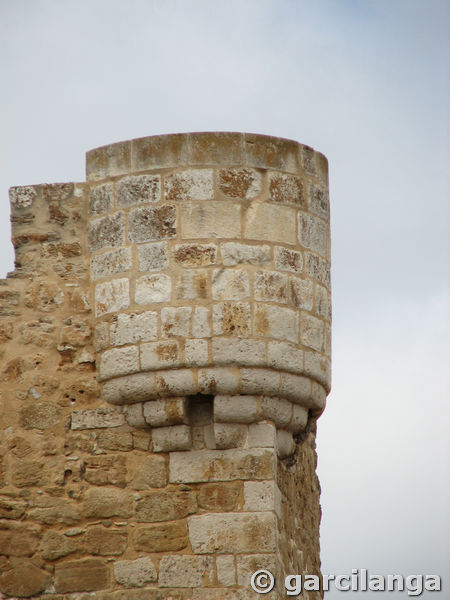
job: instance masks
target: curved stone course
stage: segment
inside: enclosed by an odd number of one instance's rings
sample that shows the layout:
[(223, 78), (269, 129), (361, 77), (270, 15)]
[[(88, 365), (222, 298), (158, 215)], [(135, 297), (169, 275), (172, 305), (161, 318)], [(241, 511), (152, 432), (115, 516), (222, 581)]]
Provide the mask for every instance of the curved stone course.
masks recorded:
[(157, 398), (203, 394), (247, 395), (262, 394), (284, 398), (320, 413), (330, 385), (330, 333), (329, 220), (326, 158), (312, 149), (292, 141), (264, 136), (232, 133), (209, 133), (160, 136), (138, 139), (93, 150), (87, 154), (87, 171), (90, 188), (90, 215), (88, 235), (96, 328), (97, 363), (106, 401), (116, 404), (143, 402)]

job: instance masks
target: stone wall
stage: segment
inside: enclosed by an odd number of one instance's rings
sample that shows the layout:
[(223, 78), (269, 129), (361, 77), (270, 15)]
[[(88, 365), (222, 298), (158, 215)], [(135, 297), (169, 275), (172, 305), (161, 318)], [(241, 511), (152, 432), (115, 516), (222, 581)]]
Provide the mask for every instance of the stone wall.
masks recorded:
[(87, 154), (87, 183), (30, 186), (11, 189), (11, 217), (17, 269), (0, 283), (0, 598), (29, 597), (53, 598), (243, 600), (260, 597), (249, 589), (250, 575), (260, 567), (277, 574), (277, 588), (265, 598), (283, 598), (282, 580), (285, 573), (319, 573), (319, 487), (315, 472), (315, 421), (323, 410), (330, 380), (329, 208), (326, 159), (310, 148), (287, 140), (256, 135), (219, 133), (170, 135), (139, 139), (93, 150)]

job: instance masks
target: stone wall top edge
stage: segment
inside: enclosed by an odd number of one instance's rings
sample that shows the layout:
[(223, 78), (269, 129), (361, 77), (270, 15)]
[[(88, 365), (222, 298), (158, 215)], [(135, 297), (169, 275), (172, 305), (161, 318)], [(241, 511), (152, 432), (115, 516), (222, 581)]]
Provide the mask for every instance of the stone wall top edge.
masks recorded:
[(86, 153), (86, 177), (88, 182), (148, 170), (192, 166), (234, 166), (275, 169), (295, 174), (306, 173), (327, 181), (328, 169), (328, 162), (325, 156), (311, 147), (291, 139), (261, 134), (230, 132), (188, 132), (149, 136), (122, 141), (92, 149)]
[(32, 184), (28, 184), (14, 185), (9, 187), (9, 191), (19, 189), (26, 188), (30, 188), (37, 189), (50, 187), (55, 186), (67, 186), (71, 185), (76, 186), (85, 186), (87, 182), (83, 181), (55, 181), (53, 182), (43, 182)]

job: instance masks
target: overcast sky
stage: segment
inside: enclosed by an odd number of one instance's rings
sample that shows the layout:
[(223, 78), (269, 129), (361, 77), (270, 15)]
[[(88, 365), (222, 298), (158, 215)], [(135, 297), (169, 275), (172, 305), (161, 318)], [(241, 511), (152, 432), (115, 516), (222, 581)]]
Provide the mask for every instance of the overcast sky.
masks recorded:
[(0, 0), (0, 277), (13, 268), (13, 252), (10, 244), (8, 186), (84, 179), (84, 155), (88, 149), (115, 141), (162, 133), (214, 130), (246, 131), (286, 137), (314, 146), (329, 158), (332, 221), (334, 317), (333, 386), (326, 411), (319, 421), (318, 443), (323, 515), (321, 536), (323, 573), (350, 573), (352, 568), (368, 568), (371, 573), (444, 573), (448, 563), (448, 382), (449, 336), (448, 309), (448, 42), (449, 2), (441, 0)]

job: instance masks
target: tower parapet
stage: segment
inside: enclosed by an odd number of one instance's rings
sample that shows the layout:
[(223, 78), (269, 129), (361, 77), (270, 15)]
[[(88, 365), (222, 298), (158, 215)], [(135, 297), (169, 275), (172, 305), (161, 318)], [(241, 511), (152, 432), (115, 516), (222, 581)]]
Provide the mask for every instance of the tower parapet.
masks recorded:
[[(87, 169), (90, 192), (90, 213), (88, 232), (99, 369), (105, 400), (114, 404), (144, 403), (150, 400), (203, 394), (230, 398), (239, 396), (240, 410), (249, 413), (241, 418), (232, 401), (221, 400), (220, 419), (250, 422), (270, 418), (274, 410), (292, 415), (276, 420), (286, 447), (287, 431), (296, 433), (306, 425), (309, 410), (315, 416), (322, 411), (330, 383), (330, 338), (329, 221), (326, 159), (320, 153), (295, 142), (264, 136), (235, 133), (208, 133), (161, 136), (139, 139), (97, 149), (87, 154)], [(256, 395), (270, 398), (269, 408), (243, 400)]]

